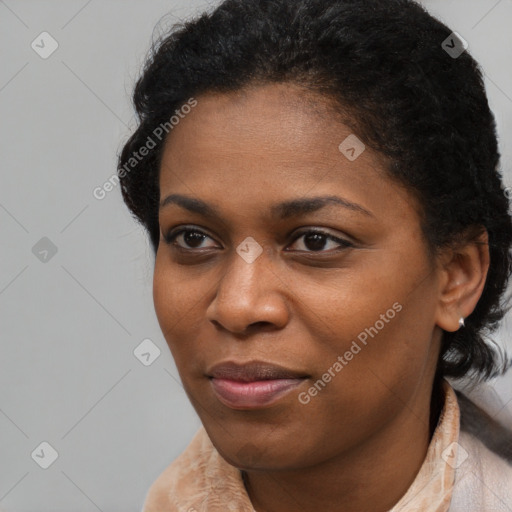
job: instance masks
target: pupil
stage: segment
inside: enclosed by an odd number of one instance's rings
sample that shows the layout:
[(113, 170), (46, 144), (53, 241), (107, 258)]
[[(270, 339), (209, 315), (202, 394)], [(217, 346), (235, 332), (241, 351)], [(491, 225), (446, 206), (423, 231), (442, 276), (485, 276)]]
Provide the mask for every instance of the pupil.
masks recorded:
[(306, 235), (305, 240), (305, 244), (308, 249), (314, 251), (323, 249), (325, 244), (325, 235), (317, 233), (312, 233), (314, 234)]
[[(197, 232), (186, 232), (184, 235), (184, 239), (187, 245), (194, 247), (198, 247), (196, 246), (200, 245), (204, 238), (204, 236)], [(198, 244), (195, 246), (194, 243)]]

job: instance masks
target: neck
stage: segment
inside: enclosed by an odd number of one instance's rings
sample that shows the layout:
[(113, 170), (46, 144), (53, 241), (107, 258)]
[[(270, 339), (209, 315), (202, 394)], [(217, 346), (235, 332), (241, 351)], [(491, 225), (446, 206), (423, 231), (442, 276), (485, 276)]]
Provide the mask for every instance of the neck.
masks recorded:
[(246, 489), (256, 511), (261, 512), (292, 512), (300, 511), (347, 512), (387, 512), (398, 502), (412, 484), (424, 461), (431, 438), (439, 416), (439, 401), (442, 397), (441, 379), (434, 379), (433, 393), (404, 408), (402, 414), (364, 443), (315, 466), (291, 470), (257, 472), (253, 471), (244, 474)]

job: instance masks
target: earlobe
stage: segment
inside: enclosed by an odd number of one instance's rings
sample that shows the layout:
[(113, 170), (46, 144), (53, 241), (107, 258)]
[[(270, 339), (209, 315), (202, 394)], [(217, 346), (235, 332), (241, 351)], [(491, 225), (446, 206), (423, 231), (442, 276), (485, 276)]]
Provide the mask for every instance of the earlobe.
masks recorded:
[(490, 262), (488, 240), (488, 234), (485, 229), (479, 236), (466, 243), (460, 245), (455, 249), (447, 250), (442, 258), (438, 308), (437, 313), (436, 324), (444, 330), (450, 332), (456, 331), (464, 326), (464, 320), (472, 313), (480, 298), (484, 287)]

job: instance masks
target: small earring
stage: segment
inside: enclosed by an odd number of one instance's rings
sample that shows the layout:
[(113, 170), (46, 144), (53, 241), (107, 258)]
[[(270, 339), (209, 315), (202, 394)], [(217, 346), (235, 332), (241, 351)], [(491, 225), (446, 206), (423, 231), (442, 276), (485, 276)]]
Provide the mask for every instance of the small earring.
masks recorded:
[(459, 328), (463, 327), (465, 326), (464, 319), (463, 317), (460, 317), (459, 322)]

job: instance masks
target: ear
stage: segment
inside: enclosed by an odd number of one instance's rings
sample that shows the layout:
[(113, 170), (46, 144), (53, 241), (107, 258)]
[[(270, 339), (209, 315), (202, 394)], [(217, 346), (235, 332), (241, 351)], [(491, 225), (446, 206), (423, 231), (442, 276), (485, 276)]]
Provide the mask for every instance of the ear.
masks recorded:
[(466, 318), (472, 313), (482, 293), (487, 276), (490, 261), (488, 241), (488, 234), (485, 229), (477, 238), (459, 245), (456, 249), (452, 248), (447, 250), (441, 257), (441, 264), (439, 298), (439, 302), (436, 315), (436, 322), (438, 326), (447, 331), (452, 332), (459, 330), (459, 321), (460, 317)]

